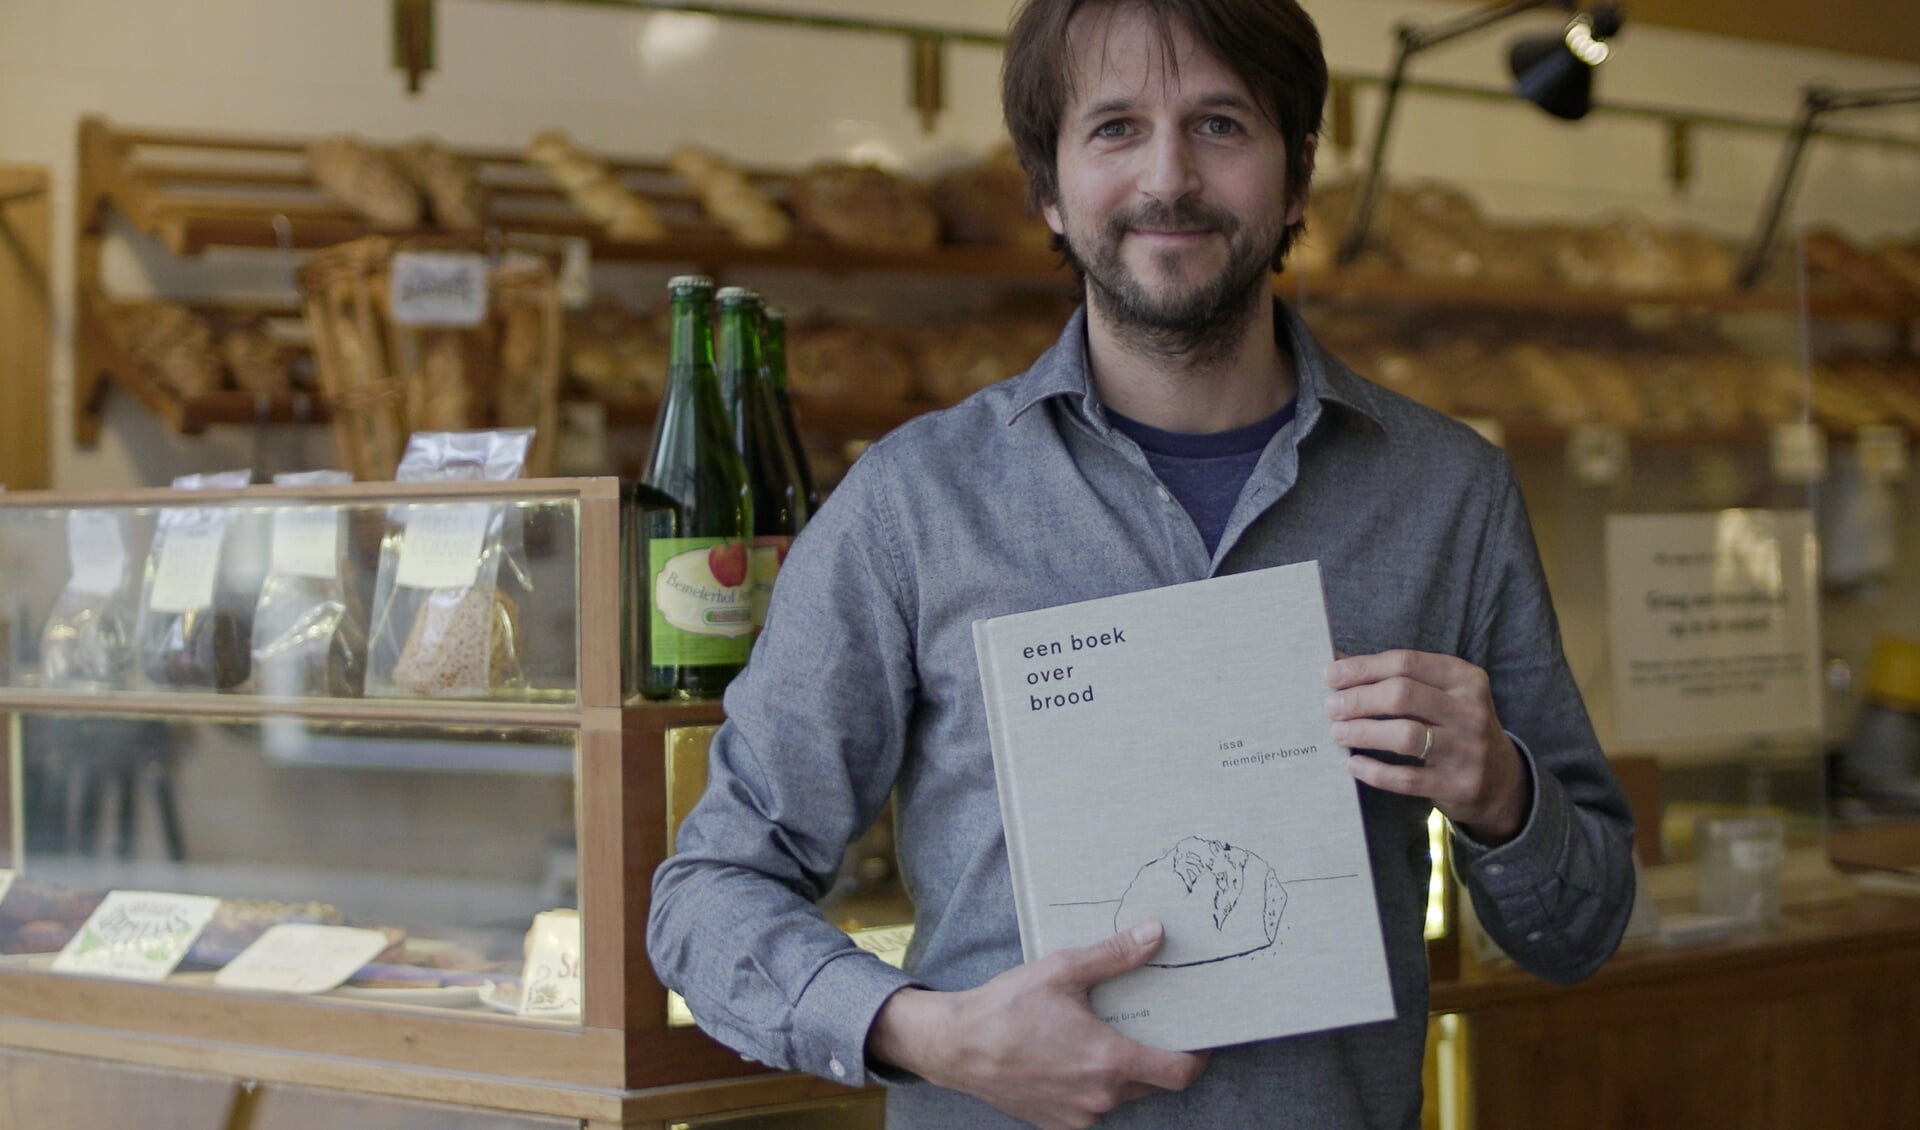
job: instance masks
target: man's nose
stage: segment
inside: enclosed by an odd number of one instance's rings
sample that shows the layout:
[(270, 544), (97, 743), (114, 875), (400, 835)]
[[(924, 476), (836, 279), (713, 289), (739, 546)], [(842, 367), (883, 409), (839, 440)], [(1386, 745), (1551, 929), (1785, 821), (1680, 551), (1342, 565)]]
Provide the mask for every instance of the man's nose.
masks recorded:
[(1198, 172), (1190, 142), (1184, 131), (1176, 128), (1158, 131), (1146, 151), (1146, 167), (1142, 171), (1139, 187), (1143, 193), (1170, 204), (1195, 192), (1199, 187)]

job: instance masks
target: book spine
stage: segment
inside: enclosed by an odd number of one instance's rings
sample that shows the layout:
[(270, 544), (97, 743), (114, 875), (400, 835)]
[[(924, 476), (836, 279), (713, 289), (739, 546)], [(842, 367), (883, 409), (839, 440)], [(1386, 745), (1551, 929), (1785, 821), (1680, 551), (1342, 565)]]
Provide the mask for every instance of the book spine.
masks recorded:
[(978, 620), (972, 624), (994, 770), (998, 783), (997, 789), (1024, 961), (1032, 962), (1040, 957), (1037, 935), (1038, 931), (1027, 860), (1020, 831), (1017, 778), (1009, 745), (1011, 741), (1003, 693), (999, 684), (996, 652), (992, 646), (992, 621)]

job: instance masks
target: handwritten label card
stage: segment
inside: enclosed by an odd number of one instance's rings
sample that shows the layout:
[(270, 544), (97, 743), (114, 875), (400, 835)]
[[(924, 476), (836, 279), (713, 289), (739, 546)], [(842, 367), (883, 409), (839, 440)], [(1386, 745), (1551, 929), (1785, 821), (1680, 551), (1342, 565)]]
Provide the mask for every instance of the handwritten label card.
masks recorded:
[(488, 306), (487, 268), (484, 257), (476, 253), (422, 252), (400, 252), (393, 255), (390, 266), (389, 287), (390, 318), (395, 325), (416, 326), (474, 327), (486, 318)]
[(124, 576), (126, 555), (123, 536), (118, 516), (108, 511), (76, 510), (68, 518), (69, 552), (72, 572), (70, 584), (76, 591), (99, 595), (111, 594), (119, 590)]
[(337, 579), (340, 559), (340, 514), (334, 507), (299, 507), (276, 512), (273, 519), (271, 549), (272, 572), (280, 575), (330, 580)]
[(466, 504), (415, 505), (409, 509), (397, 572), (398, 585), (416, 588), (456, 588), (474, 584), (490, 518), (489, 503)]
[(390, 943), (382, 931), (323, 925), (286, 923), (272, 927), (216, 974), (213, 982), (222, 988), (289, 993), (321, 993), (337, 988)]
[(552, 1019), (580, 1019), (583, 990), (579, 915), (571, 912), (549, 911), (536, 916), (533, 926), (533, 940), (524, 966), (519, 1011), (519, 1016)]
[(167, 530), (158, 547), (149, 607), (157, 612), (182, 613), (211, 606), (225, 532), (225, 523), (210, 523), (205, 525), (185, 526)]
[(58, 972), (84, 974), (147, 982), (161, 982), (173, 971), (219, 906), (219, 898), (158, 892), (116, 891), (109, 893), (55, 959), (52, 968)]

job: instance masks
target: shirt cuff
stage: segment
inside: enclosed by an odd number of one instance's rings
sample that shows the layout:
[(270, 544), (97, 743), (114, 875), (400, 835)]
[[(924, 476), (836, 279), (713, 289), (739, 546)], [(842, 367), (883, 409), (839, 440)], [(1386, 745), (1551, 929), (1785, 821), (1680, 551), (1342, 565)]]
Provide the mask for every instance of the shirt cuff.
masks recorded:
[(1542, 889), (1557, 876), (1571, 818), (1569, 799), (1557, 779), (1539, 771), (1532, 751), (1519, 737), (1507, 734), (1520, 755), (1532, 787), (1528, 815), (1518, 836), (1493, 848), (1474, 839), (1458, 826), (1453, 827), (1455, 867), (1470, 874), (1486, 892), (1497, 900)]
[(915, 983), (910, 976), (863, 951), (840, 954), (821, 967), (797, 999), (794, 1010), (795, 1026), (794, 1049), (796, 1068), (853, 1087), (867, 1084), (866, 1039), (874, 1018), (885, 1001), (900, 989)]

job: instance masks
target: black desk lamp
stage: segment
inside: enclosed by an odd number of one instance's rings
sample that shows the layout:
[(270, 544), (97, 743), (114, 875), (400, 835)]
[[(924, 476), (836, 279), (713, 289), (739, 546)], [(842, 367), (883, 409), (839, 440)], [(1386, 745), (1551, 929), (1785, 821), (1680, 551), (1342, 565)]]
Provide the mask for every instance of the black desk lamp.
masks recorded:
[[(1606, 41), (1619, 32), (1624, 19), (1618, 6), (1601, 3), (1590, 10), (1577, 12), (1562, 32), (1525, 36), (1515, 40), (1508, 55), (1518, 94), (1557, 117), (1567, 120), (1582, 119), (1591, 105), (1591, 73), (1610, 53)], [(1518, 14), (1551, 3), (1570, 8), (1572, 0), (1517, 0), (1480, 9), (1426, 29), (1400, 24), (1396, 29), (1398, 46), (1373, 138), (1369, 163), (1335, 261), (1349, 264), (1365, 246), (1376, 198), (1385, 148), (1408, 61), (1413, 55)]]

